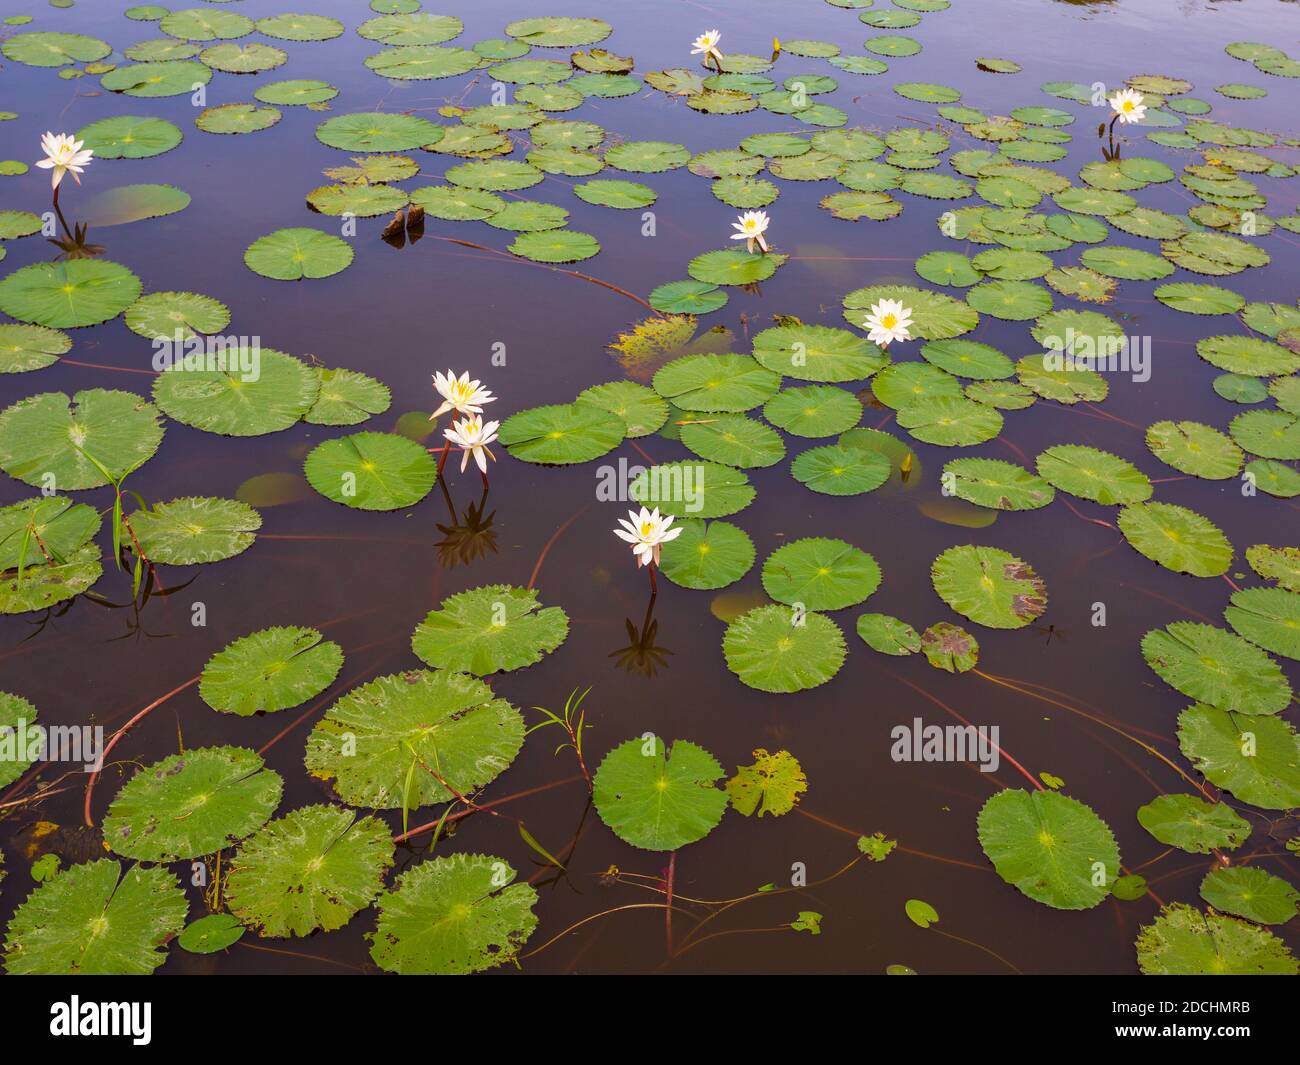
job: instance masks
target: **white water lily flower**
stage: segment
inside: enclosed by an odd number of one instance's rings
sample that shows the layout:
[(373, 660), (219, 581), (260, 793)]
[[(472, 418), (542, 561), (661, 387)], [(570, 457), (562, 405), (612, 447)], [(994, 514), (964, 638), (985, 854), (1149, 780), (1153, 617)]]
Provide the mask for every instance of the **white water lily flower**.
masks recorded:
[(715, 29), (706, 32), (694, 39), (691, 54), (701, 54), (706, 57), (712, 56), (720, 62), (723, 57), (717, 46), (720, 40), (720, 32)]
[(639, 511), (628, 510), (629, 519), (618, 519), (622, 529), (613, 530), (617, 536), (632, 545), (632, 550), (637, 558), (638, 568), (652, 563), (658, 565), (660, 558), (661, 545), (676, 538), (682, 532), (682, 528), (670, 528), (674, 518), (669, 515), (661, 516), (657, 507), (652, 512), (643, 506)]
[(732, 225), (738, 232), (730, 236), (732, 240), (746, 240), (748, 252), (753, 252), (755, 243), (765, 252), (769, 251), (764, 235), (771, 221), (765, 211), (746, 211), (740, 215), (737, 222)]
[(71, 173), (79, 185), (79, 175), (92, 160), (93, 150), (83, 148), (84, 141), (76, 140), (68, 134), (55, 134), (47, 131), (41, 139), (41, 148), (47, 158), (35, 162), (37, 167), (52, 170), (52, 188), (57, 189), (65, 173)]
[(461, 468), (461, 473), (466, 470), (471, 454), (483, 474), (487, 473), (487, 459), (496, 460), (486, 445), (495, 441), (500, 422), (492, 421), (484, 424), (480, 416), (476, 414), (454, 422), (452, 428), (444, 430), (444, 437), (453, 444), (462, 448), (463, 454)]
[(912, 323), (911, 308), (904, 307), (900, 301), (885, 299), (873, 305), (869, 314), (863, 323), (863, 327), (869, 329), (869, 339), (883, 348), (893, 341), (904, 341), (912, 339), (908, 328)]
[(445, 375), (436, 372), (433, 376), (434, 387), (445, 402), (430, 416), (432, 421), (448, 411), (463, 415), (472, 414), (481, 415), (484, 404), (492, 402), (497, 398), (477, 380), (470, 380), (468, 371), (464, 372), (458, 379), (450, 368)]
[(1109, 101), (1120, 122), (1124, 124), (1130, 124), (1142, 121), (1145, 115), (1146, 107), (1143, 95), (1132, 89), (1124, 89), (1112, 96)]

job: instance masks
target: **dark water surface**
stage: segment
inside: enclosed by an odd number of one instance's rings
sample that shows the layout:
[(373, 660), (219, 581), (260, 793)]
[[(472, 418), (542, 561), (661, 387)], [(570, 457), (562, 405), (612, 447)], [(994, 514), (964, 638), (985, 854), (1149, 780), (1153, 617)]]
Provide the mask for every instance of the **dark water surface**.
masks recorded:
[[(1008, 760), (991, 776), (970, 765), (894, 763), (889, 730), (916, 717), (946, 725), (939, 699), (976, 724), (1000, 725), (1002, 747), (1032, 772), (1053, 772), (1113, 828), (1130, 871), (1165, 851), (1135, 822), (1135, 809), (1159, 793), (1187, 790), (1169, 768), (1105, 726), (982, 679), (872, 653), (851, 631), (863, 610), (895, 614), (920, 627), (954, 617), (930, 589), (930, 562), (953, 543), (993, 544), (1029, 561), (1046, 581), (1057, 637), (977, 628), (983, 672), (1042, 686), (1135, 734), (1181, 765), (1174, 720), (1187, 701), (1152, 674), (1138, 654), (1141, 633), (1174, 620), (1219, 618), (1230, 588), (1163, 570), (1062, 502), (969, 530), (931, 518), (943, 462), (967, 453), (1017, 461), (1059, 442), (1090, 444), (1132, 460), (1160, 482), (1156, 498), (1207, 514), (1242, 553), (1250, 543), (1295, 543), (1296, 507), (1263, 495), (1243, 500), (1237, 482), (1184, 479), (1149, 455), (1141, 429), (1164, 417), (1224, 425), (1237, 410), (1210, 389), (1217, 371), (1194, 355), (1195, 339), (1244, 326), (1177, 313), (1152, 300), (1150, 283), (1123, 281), (1109, 312), (1131, 333), (1155, 337), (1151, 382), (1111, 376), (1110, 421), (1045, 402), (1007, 416), (1002, 438), (971, 450), (915, 445), (919, 467), (907, 485), (843, 500), (813, 494), (790, 478), (788, 461), (750, 474), (759, 498), (734, 520), (753, 536), (760, 562), (780, 543), (810, 535), (843, 536), (877, 558), (885, 581), (865, 607), (834, 613), (850, 643), (846, 665), (829, 685), (793, 696), (771, 696), (743, 687), (725, 667), (711, 594), (660, 583), (657, 643), (673, 652), (651, 677), (621, 668), (618, 652), (646, 616), (647, 582), (610, 530), (623, 508), (595, 500), (595, 465), (548, 469), (499, 456), (485, 510), (492, 515), (493, 550), (463, 565), (444, 547), (449, 503), (438, 489), (406, 512), (355, 513), (315, 495), (262, 509), (264, 528), (252, 550), (221, 564), (165, 572), (183, 591), (150, 602), (139, 617), (79, 600), (60, 616), (0, 618), (0, 688), (31, 699), (45, 724), (101, 723), (111, 728), (195, 674), (228, 641), (266, 625), (319, 625), (348, 655), (336, 685), (307, 707), (246, 720), (210, 711), (192, 688), (166, 702), (121, 743), (94, 796), (96, 821), (130, 769), (186, 748), (224, 743), (260, 748), (286, 782), (281, 812), (334, 797), (302, 768), (307, 732), (338, 694), (372, 677), (419, 665), (408, 646), (412, 628), (447, 594), (489, 583), (526, 584), (548, 539), (573, 517), (545, 558), (536, 587), (571, 616), (569, 640), (538, 665), (490, 681), (514, 705), (560, 707), (571, 688), (589, 686), (589, 762), (643, 731), (703, 744), (731, 771), (758, 747), (793, 751), (809, 777), (800, 813), (759, 819), (729, 813), (714, 832), (676, 857), (678, 892), (718, 900), (789, 879), (795, 862), (817, 881), (852, 859), (857, 833), (886, 832), (900, 849), (808, 893), (747, 903), (713, 922), (716, 931), (772, 928), (806, 908), (824, 913), (823, 934), (726, 934), (668, 963), (670, 971), (834, 971), (1009, 972), (995, 956), (907, 921), (904, 902), (924, 898), (943, 916), (937, 928), (990, 949), (1024, 972), (1135, 973), (1133, 937), (1158, 909), (1151, 898), (1062, 913), (1030, 901), (998, 877), (979, 849), (974, 816), (993, 790), (1025, 784)], [(98, 190), (135, 181), (175, 183), (194, 198), (180, 215), (96, 230), (91, 237), (141, 277), (147, 290), (195, 290), (231, 306), (230, 332), (376, 376), (393, 390), (393, 408), (361, 428), (389, 431), (403, 412), (432, 410), (431, 372), (466, 368), (499, 393), (491, 417), (571, 397), (623, 373), (606, 345), (647, 313), (627, 298), (560, 273), (428, 239), (398, 250), (379, 240), (383, 218), (360, 221), (354, 265), (332, 278), (287, 285), (251, 274), (241, 256), (254, 238), (287, 225), (338, 229), (303, 201), (346, 156), (314, 139), (323, 114), (287, 106), (277, 127), (245, 137), (198, 132), (188, 96), (141, 101), (98, 91), (97, 78), (61, 81), (54, 71), (6, 63), (0, 73), (0, 106), (21, 116), (0, 126), (0, 158), (35, 159), (39, 136), (115, 114), (157, 114), (186, 130), (181, 148), (151, 160), (98, 161), (63, 197), (70, 218)], [(824, 71), (841, 86), (825, 99), (869, 130), (932, 124), (935, 109), (891, 93), (899, 81), (937, 81), (963, 90), (963, 103), (997, 115), (1029, 103), (1083, 109), (1040, 93), (1045, 80), (1117, 83), (1138, 72), (1187, 77), (1221, 123), (1296, 132), (1297, 83), (1260, 74), (1222, 51), (1229, 41), (1265, 41), (1296, 52), (1300, 10), (1290, 2), (961, 0), (906, 30), (925, 50), (870, 78), (786, 54), (772, 76)], [(934, 219), (951, 205), (898, 193), (905, 212), (887, 223), (837, 221), (816, 205), (834, 183), (781, 183), (771, 235), (794, 259), (757, 293), (739, 291), (700, 327), (728, 326), (740, 352), (773, 313), (838, 327), (845, 292), (885, 281), (919, 284), (911, 262), (927, 250), (961, 250), (938, 235)], [(773, 37), (831, 40), (853, 55), (875, 31), (821, 0), (563, 1), (548, 12), (605, 17), (616, 29), (600, 47), (635, 56), (638, 73), (687, 64), (690, 38), (717, 26), (726, 50), (765, 54)], [(684, 275), (689, 258), (725, 244), (735, 214), (687, 170), (630, 177), (657, 189), (657, 237), (641, 237), (641, 213), (588, 206), (569, 191), (575, 179), (551, 176), (522, 196), (563, 205), (604, 250), (577, 268), (638, 294)], [(255, 18), (299, 7), (343, 19), (349, 32), (325, 43), (272, 42), (291, 56), (279, 70), (245, 77), (216, 73), (208, 104), (248, 100), (257, 85), (288, 78), (322, 78), (341, 88), (331, 112), (410, 111), (436, 120), (443, 103), (488, 104), (492, 81), (483, 71), (446, 81), (387, 83), (361, 64), (378, 47), (354, 33), (370, 12), (359, 0), (246, 0), (226, 8)], [(623, 845), (588, 809), (580, 781), (511, 804), (553, 852), (580, 833), (567, 876), (540, 888), (533, 948), (594, 912), (655, 897), (598, 879), (609, 866), (658, 876), (668, 858)], [(298, 471), (312, 446), (349, 431), (304, 425), (253, 440), (217, 437), (169, 421), (163, 448), (130, 482), (151, 502), (192, 494), (232, 497), (254, 475)], [(665, 139), (702, 151), (796, 124), (766, 112), (708, 117), (648, 89), (634, 98), (590, 101), (558, 117), (588, 119), (626, 139)], [(372, 908), (338, 931), (293, 941), (253, 941), (205, 958), (173, 948), (160, 972), (335, 972), (367, 965)], [(644, 972), (666, 965), (662, 910), (637, 910), (596, 920), (523, 963), (526, 971)], [(72, 358), (123, 372), (63, 365), (0, 379), (3, 407), (36, 392), (108, 387), (148, 391), (150, 345), (117, 321), (73, 332)], [(4, 922), (32, 887), (21, 852), (33, 820), (80, 825), (83, 777), (58, 796), (0, 822), (9, 873), (0, 890)], [(124, 47), (159, 33), (120, 15), (128, 4), (84, 0), (65, 12), (31, 3), (35, 29), (73, 29)], [(1296, 301), (1296, 237), (1279, 230), (1262, 242), (1275, 263), (1223, 281), (1252, 300)], [(570, 777), (574, 764), (543, 731), (483, 794), (492, 799)], [(536, 860), (507, 819), (468, 817), (438, 850), (496, 854), (532, 876)], [(515, 0), (426, 5), (465, 20), (460, 45), (500, 35), (510, 19), (544, 12)], [(1144, 870), (1161, 899), (1193, 902), (1209, 860), (1175, 851)], [(1017, 357), (1034, 351), (1027, 326), (983, 316), (974, 337)], [(0, 178), (0, 207), (43, 211), (49, 176)], [(1072, 176), (1099, 151), (1085, 112), (1057, 172)], [(427, 220), (427, 231), (505, 247), (511, 236), (483, 225)], [(1176, 181), (1140, 192), (1140, 204), (1182, 214), (1197, 202)], [(3, 272), (52, 257), (53, 248), (36, 238), (10, 242)], [(1273, 217), (1294, 211), (1300, 184), (1260, 178)], [(457, 515), (481, 495), (474, 471), (448, 479)], [(1264, 85), (1267, 99), (1235, 102), (1210, 91), (1230, 80)], [(1011, 57), (1025, 66), (1015, 77), (980, 73), (974, 56)], [(658, 462), (684, 458), (682, 446), (654, 435), (637, 443)], [(1197, 156), (1140, 140), (1132, 150), (1181, 167)], [(129, 577), (109, 568), (95, 590), (129, 601)], [(426, 185), (461, 159), (418, 152)], [(1249, 849), (1282, 849), (1257, 816)], [(4, 478), (0, 503), (29, 497), (27, 487)], [(761, 593), (757, 566), (729, 592)], [(1112, 519), (1114, 510), (1072, 500), (1082, 515)], [(1296, 860), (1284, 853), (1260, 864), (1279, 873)], [(207, 627), (190, 626), (193, 603), (206, 604)], [(1089, 624), (1095, 602), (1107, 604), (1108, 626)], [(891, 412), (869, 407), (862, 425), (882, 424)], [(957, 148), (984, 147), (949, 124)], [(603, 462), (645, 458), (628, 445)], [(506, 367), (490, 364), (496, 343), (507, 348)], [(399, 870), (422, 856), (399, 847)], [(106, 507), (107, 488), (79, 496)]]

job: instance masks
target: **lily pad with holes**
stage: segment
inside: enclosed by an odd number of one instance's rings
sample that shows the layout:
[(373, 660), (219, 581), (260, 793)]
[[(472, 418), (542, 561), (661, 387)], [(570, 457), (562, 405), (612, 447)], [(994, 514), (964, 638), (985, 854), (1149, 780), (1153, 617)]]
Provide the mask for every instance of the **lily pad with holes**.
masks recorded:
[(836, 623), (820, 614), (798, 610), (784, 605), (761, 606), (739, 617), (729, 625), (723, 640), (723, 651), (728, 667), (748, 687), (775, 693), (790, 693), (816, 687), (830, 680), (842, 666), (847, 651), (843, 635)]
[(842, 540), (816, 537), (809, 537), (787, 543), (772, 553), (763, 564), (762, 583), (769, 596), (778, 602), (818, 611), (836, 610), (863, 602), (878, 588), (881, 580), (880, 568), (871, 555)]
[(350, 245), (339, 237), (307, 227), (292, 227), (275, 231), (254, 241), (244, 252), (244, 263), (255, 273), (275, 280), (294, 281), (306, 278), (324, 278), (338, 273), (352, 263), (354, 253)]
[(669, 747), (659, 737), (630, 739), (606, 754), (593, 778), (593, 802), (602, 821), (623, 841), (644, 850), (672, 851), (703, 838), (717, 826), (728, 804), (727, 793), (716, 786), (725, 774), (716, 759), (703, 748), (684, 740), (673, 741)]
[(411, 640), (414, 654), (429, 666), (483, 676), (496, 672), (515, 670), (535, 663), (562, 644), (568, 633), (568, 617), (560, 607), (541, 608), (537, 591), (506, 585), (491, 585), (468, 590), (448, 597), (418, 625)]
[(1208, 854), (1215, 850), (1238, 849), (1251, 833), (1251, 825), (1224, 802), (1211, 803), (1193, 794), (1167, 794), (1158, 796), (1137, 810), (1137, 821), (1159, 842), (1193, 853)]
[(307, 741), (305, 764), (311, 776), (333, 781), (334, 790), (347, 804), (376, 809), (415, 809), (433, 803), (452, 801), (454, 795), (438, 778), (462, 794), (472, 792), (499, 776), (512, 762), (522, 746), (525, 726), (520, 712), (504, 699), (496, 698), (486, 683), (470, 675), (445, 671), (416, 670), (379, 677), (350, 691), (329, 709), (313, 729)]
[(755, 549), (751, 538), (740, 528), (728, 522), (685, 519), (674, 524), (682, 530), (680, 535), (662, 546), (660, 569), (664, 576), (675, 584), (692, 589), (711, 590), (725, 587), (742, 578), (754, 566)]
[(134, 393), (113, 390), (93, 389), (76, 393), (71, 399), (64, 393), (45, 393), (21, 400), (0, 413), (0, 469), (19, 480), (42, 488), (51, 486), (60, 491), (94, 488), (109, 483), (103, 472), (87, 456), (87, 452), (116, 478), (139, 466), (155, 453), (164, 435), (157, 408)]
[(265, 825), (242, 843), (232, 860), (225, 886), (226, 900), (233, 914), (263, 937), (307, 936), (317, 930), (328, 931), (344, 926), (382, 891), (384, 873), (393, 863), (394, 846), (387, 826), (374, 816), (359, 817), (354, 810), (325, 804), (303, 807)]
[(37, 887), (11, 918), (4, 947), (4, 966), (9, 975), (148, 975), (167, 959), (165, 951), (158, 949), (183, 929), (189, 904), (176, 876), (164, 868), (133, 865), (124, 869), (118, 861), (103, 858), (71, 867)]
[(1295, 975), (1300, 971), (1300, 964), (1282, 941), (1265, 929), (1213, 911), (1204, 913), (1184, 903), (1173, 903), (1163, 908), (1152, 923), (1141, 928), (1135, 943), (1139, 968), (1143, 974), (1160, 976)]
[(248, 748), (229, 746), (190, 749), (140, 768), (118, 793), (110, 805), (103, 822), (104, 842), (114, 852), (136, 860), (159, 862), (195, 858), (223, 849), (253, 833), (271, 817), (281, 798), (284, 783), (278, 773), (266, 768), (260, 755)]
[(551, 405), (526, 409), (508, 417), (499, 429), (499, 440), (510, 452), (513, 457), (529, 462), (551, 465), (566, 465), (590, 461), (609, 452), (621, 442), (626, 434), (626, 423), (618, 416), (590, 403), (575, 403), (564, 405)]
[(425, 448), (403, 436), (389, 433), (362, 432), (324, 441), (310, 452), (304, 464), (304, 471), (309, 484), (327, 498), (355, 509), (390, 511), (412, 506), (428, 494), (436, 478), (436, 463)]
[(207, 661), (201, 675), (199, 693), (204, 702), (215, 710), (246, 716), (263, 712), (272, 712), (297, 706), (318, 695), (334, 681), (343, 664), (343, 652), (337, 643), (323, 640), (320, 631), (304, 627), (274, 627), (257, 631), (234, 641)]
[(1030, 898), (1056, 909), (1081, 910), (1097, 906), (1108, 897), (1110, 886), (1120, 874), (1120, 853), (1110, 828), (1089, 806), (1059, 792), (1003, 789), (987, 801), (977, 817), (980, 846), (1001, 877)]
[(512, 883), (517, 873), (507, 862), (494, 857), (464, 853), (428, 859), (399, 875), (393, 890), (382, 895), (378, 902), (379, 915), (375, 932), (370, 934), (372, 958), (382, 969), (402, 975), (460, 975), (512, 963), (538, 923), (533, 911), (538, 894), (528, 883)]

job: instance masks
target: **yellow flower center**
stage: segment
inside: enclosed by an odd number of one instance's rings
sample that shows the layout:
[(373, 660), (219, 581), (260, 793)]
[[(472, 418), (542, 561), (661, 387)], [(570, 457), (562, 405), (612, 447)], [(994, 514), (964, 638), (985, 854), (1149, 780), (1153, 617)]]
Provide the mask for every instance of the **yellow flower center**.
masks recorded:
[(881, 317), (881, 324), (884, 329), (893, 329), (896, 325), (898, 320), (896, 316), (890, 312)]

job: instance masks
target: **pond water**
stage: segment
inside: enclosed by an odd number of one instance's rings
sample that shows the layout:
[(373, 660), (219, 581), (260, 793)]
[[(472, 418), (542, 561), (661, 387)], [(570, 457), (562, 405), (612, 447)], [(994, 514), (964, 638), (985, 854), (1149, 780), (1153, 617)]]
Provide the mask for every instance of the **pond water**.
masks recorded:
[[(437, 406), (432, 372), (465, 369), (498, 395), (484, 416), (499, 420), (615, 380), (650, 385), (660, 365), (693, 352), (749, 352), (776, 315), (844, 330), (843, 297), (866, 286), (903, 285), (963, 299), (972, 291), (918, 278), (914, 261), (933, 251), (975, 254), (997, 247), (944, 236), (943, 212), (988, 205), (979, 195), (949, 201), (878, 185), (903, 207), (896, 218), (848, 221), (819, 206), (836, 180), (779, 180), (767, 238), (785, 263), (759, 285), (726, 287), (727, 303), (678, 331), (668, 348), (633, 361), (610, 347), (656, 313), (642, 302), (704, 253), (726, 247), (737, 214), (690, 168), (594, 175), (650, 185), (655, 204), (629, 211), (584, 202), (565, 173), (499, 196), (562, 206), (567, 228), (596, 238), (599, 255), (556, 267), (505, 253), (517, 233), (426, 213), (422, 238), (395, 246), (380, 238), (393, 211), (345, 222), (304, 202), (357, 152), (322, 144), (316, 128), (335, 116), (383, 111), (459, 127), (459, 111), (502, 102), (492, 64), (444, 79), (388, 80), (363, 62), (389, 45), (356, 33), (375, 13), (359, 0), (312, 0), (310, 12), (342, 21), (345, 33), (320, 42), (247, 35), (288, 54), (274, 70), (212, 76), (203, 107), (251, 101), (256, 88), (283, 79), (322, 79), (339, 90), (323, 109), (283, 105), (273, 127), (235, 136), (202, 131), (190, 93), (144, 98), (106, 90), (95, 73), (63, 80), (57, 68), (6, 59), (0, 74), (0, 158), (35, 161), (41, 136), (124, 114), (164, 118), (185, 133), (178, 147), (146, 159), (97, 159), (59, 194), (68, 223), (92, 219), (87, 240), (153, 291), (199, 292), (230, 308), (228, 332), (321, 366), (359, 371), (388, 386), (392, 405), (355, 427), (304, 423), (254, 437), (207, 432), (167, 416), (162, 446), (126, 483), (149, 504), (190, 496), (246, 500), (263, 521), (251, 548), (217, 563), (157, 566), (155, 592), (133, 608), (130, 571), (113, 568), (108, 486), (70, 493), (103, 512), (104, 571), (89, 596), (0, 618), (0, 689), (30, 701), (45, 724), (102, 725), (108, 734), (193, 677), (230, 641), (270, 626), (315, 626), (346, 656), (330, 688), (279, 712), (243, 716), (214, 712), (191, 684), (154, 708), (114, 746), (83, 820), (86, 774), (53, 763), (2, 798), (0, 921), (7, 924), (34, 888), (29, 864), (48, 851), (68, 866), (109, 856), (98, 834), (110, 802), (135, 771), (184, 750), (228, 745), (259, 751), (284, 784), (275, 816), (341, 797), (303, 764), (311, 729), (346, 691), (379, 677), (425, 667), (411, 649), (412, 630), (449, 595), (489, 585), (529, 586), (568, 615), (568, 638), (534, 664), (485, 678), (532, 725), (586, 687), (584, 753), (593, 772), (611, 749), (645, 734), (699, 744), (732, 776), (761, 748), (793, 754), (808, 781), (793, 810), (778, 817), (726, 812), (707, 835), (673, 852), (630, 847), (599, 815), (559, 730), (542, 728), (474, 799), (499, 806), (398, 844), (387, 879), (447, 854), (493, 855), (536, 887), (536, 927), (520, 950), (522, 972), (881, 972), (896, 964), (924, 973), (1136, 973), (1135, 937), (1170, 903), (1207, 909), (1200, 883), (1218, 860), (1296, 881), (1294, 802), (1252, 803), (1208, 783), (1178, 745), (1178, 717), (1191, 702), (1143, 661), (1142, 636), (1175, 622), (1223, 623), (1232, 589), (1271, 586), (1245, 560), (1249, 546), (1297, 544), (1295, 500), (1245, 491), (1238, 465), (1214, 478), (1190, 475), (1152, 454), (1144, 435), (1152, 423), (1192, 421), (1222, 431), (1249, 406), (1221, 398), (1196, 342), (1211, 336), (1271, 337), (1234, 314), (1188, 314), (1154, 297), (1161, 284), (1210, 284), (1296, 312), (1297, 234), (1282, 225), (1238, 238), (1272, 259), (1224, 277), (1175, 268), (1155, 280), (1119, 279), (1107, 303), (1086, 303), (1029, 278), (1056, 310), (1104, 312), (1125, 335), (1150, 338), (1149, 380), (1107, 372), (1104, 402), (1039, 399), (974, 446), (939, 446), (913, 438), (862, 377), (838, 383), (866, 401), (859, 425), (899, 439), (888, 483), (847, 497), (816, 493), (790, 475), (797, 454), (836, 441), (783, 434), (784, 459), (746, 472), (756, 497), (729, 520), (752, 538), (757, 561), (725, 590), (692, 590), (659, 575), (657, 597), (612, 529), (629, 504), (601, 498), (602, 468), (690, 460), (671, 423), (719, 415), (674, 411), (668, 427), (575, 465), (529, 463), (495, 443), (489, 489), (453, 455), (443, 480), (411, 507), (371, 512), (326, 499), (301, 474), (313, 448), (356, 432), (406, 433)], [(606, 20), (614, 31), (592, 46), (634, 59), (639, 88), (543, 116), (599, 124), (606, 142), (666, 141), (700, 154), (767, 132), (940, 130), (948, 141), (931, 173), (976, 183), (950, 161), (958, 151), (999, 149), (895, 85), (939, 85), (988, 117), (1036, 106), (1069, 111), (1068, 139), (1061, 159), (1025, 163), (1087, 189), (1079, 170), (1102, 159), (1109, 109), (1043, 92), (1043, 83), (1103, 83), (1110, 94), (1138, 75), (1188, 80), (1191, 90), (1166, 93), (1167, 124), (1117, 127), (1122, 159), (1156, 159), (1180, 175), (1223, 148), (1148, 139), (1199, 122), (1277, 134), (1272, 146), (1241, 145), (1281, 165), (1274, 174), (1242, 170), (1273, 221), (1297, 214), (1296, 82), (1224, 52), (1231, 42), (1264, 42), (1300, 58), (1300, 10), (1291, 2), (969, 0), (892, 4), (567, 0), (553, 14)], [(1222, 529), (1236, 556), (1211, 577), (1178, 572), (1139, 554), (1117, 527), (1118, 508), (1062, 491), (1041, 509), (992, 510), (944, 494), (944, 464), (971, 455), (1025, 465), (1061, 443), (1097, 448), (1133, 463), (1153, 481), (1155, 501), (1187, 508)], [(848, 651), (831, 680), (792, 694), (756, 690), (730, 670), (721, 645), (730, 621), (767, 600), (760, 571), (774, 549), (807, 537), (837, 537), (872, 555), (883, 577), (866, 602), (827, 611)], [(1044, 788), (1087, 805), (1114, 833), (1122, 870), (1082, 815), (1024, 829), (1028, 881), (1042, 876), (1042, 854), (1106, 865), (1106, 876), (1144, 875), (1150, 893), (1059, 908), (1017, 891), (982, 849), (976, 817), (995, 792)], [(708, 78), (689, 42), (716, 26), (722, 53), (771, 57), (772, 42), (825, 42), (888, 67), (866, 75), (784, 49), (766, 78), (834, 78), (813, 101), (844, 113), (821, 127), (762, 107), (737, 114), (703, 114), (643, 79), (682, 66)], [(66, 328), (72, 350), (46, 368), (0, 376), (0, 409), (41, 393), (153, 389), (153, 346), (116, 312), (106, 323)], [(371, 971), (376, 908), (368, 904), (341, 927), (299, 938), (246, 936), (221, 953), (190, 953), (171, 942), (158, 973)], [(931, 564), (956, 544), (995, 547), (1027, 562), (1049, 599), (999, 629), (955, 613), (932, 587)], [(1250, 836), (1211, 855), (1168, 846), (1139, 824), (1136, 810), (1164, 793), (1222, 800), (1248, 822)], [(900, 617), (919, 632), (940, 621), (963, 626), (980, 644), (977, 668), (956, 674), (872, 650), (853, 630), (866, 612)], [(289, 282), (258, 275), (242, 259), (254, 240), (289, 226), (342, 235), (354, 259), (333, 276)], [(9, 42), (28, 32), (74, 32), (107, 42), (120, 68), (131, 44), (166, 36), (158, 23), (123, 17), (128, 4), (83, 1), (62, 10), (29, 3), (32, 23), (3, 27)], [(897, 726), (957, 724), (998, 727), (999, 765), (891, 758)], [(140, 182), (176, 185), (192, 198), (181, 212), (119, 224), (94, 223), (104, 190)], [(464, 23), (448, 47), (470, 48), (537, 12), (513, 0), (427, 7)], [(1031, 317), (985, 314), (964, 334), (1017, 360), (1039, 352)], [(1177, 178), (1125, 185), (1141, 207), (1181, 217), (1209, 202)], [(49, 171), (0, 177), (0, 211), (48, 211)], [(419, 174), (393, 183), (406, 193), (437, 184), (463, 157), (415, 148)], [(5, 241), (4, 276), (61, 254), (38, 234)], [(173, 862), (194, 921), (209, 911), (188, 859)], [(917, 55), (873, 55), (863, 43), (885, 34), (918, 41)], [(258, 20), (284, 11), (270, 0), (200, 6)], [(1160, 254), (1162, 241), (1109, 226), (1104, 243)], [(884, 861), (855, 860), (860, 835), (898, 841)], [(40, 484), (0, 478), (0, 504), (29, 500)], [(1048, 250), (1055, 266), (1078, 266), (1089, 242)], [(904, 911), (910, 899), (930, 904), (940, 920), (924, 929)], [(920, 337), (889, 346), (894, 363), (919, 363)], [(1299, 945), (1294, 923), (1271, 926), (1280, 955)], [(676, 910), (666, 934), (661, 884), (670, 864)], [(536, 47), (527, 58), (567, 62), (575, 47)], [(522, 836), (517, 821), (567, 868), (557, 873)], [(787, 927), (801, 912), (821, 914), (819, 935)], [(412, 810), (411, 827), (438, 821), (446, 803)], [(1257, 99), (1213, 90), (1242, 82), (1268, 91)], [(981, 70), (978, 57), (1014, 60), (1016, 73)], [(1205, 116), (1167, 106), (1189, 96), (1211, 105)], [(518, 129), (508, 160), (525, 160), (529, 131)], [(392, 834), (403, 833), (400, 808), (377, 813)], [(1296, 749), (1278, 772), (1295, 795)], [(731, 909), (697, 902), (749, 896)], [(1062, 214), (1047, 194), (1035, 211)]]

